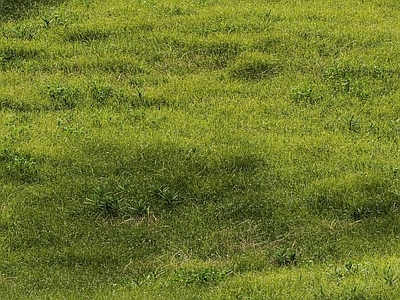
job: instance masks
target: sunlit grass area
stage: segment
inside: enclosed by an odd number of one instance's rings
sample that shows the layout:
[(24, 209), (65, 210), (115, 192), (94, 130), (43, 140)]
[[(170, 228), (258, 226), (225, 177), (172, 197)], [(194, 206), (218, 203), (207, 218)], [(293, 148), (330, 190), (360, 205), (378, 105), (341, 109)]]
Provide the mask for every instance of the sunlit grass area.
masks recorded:
[(400, 220), (399, 146), (400, 126), (399, 4), (395, 1), (184, 1), (72, 0), (21, 6), (13, 14), (8, 2), (1, 4), (0, 58), (0, 298), (5, 299), (56, 299), (60, 298), (117, 299), (398, 299), (400, 294), (399, 278)]

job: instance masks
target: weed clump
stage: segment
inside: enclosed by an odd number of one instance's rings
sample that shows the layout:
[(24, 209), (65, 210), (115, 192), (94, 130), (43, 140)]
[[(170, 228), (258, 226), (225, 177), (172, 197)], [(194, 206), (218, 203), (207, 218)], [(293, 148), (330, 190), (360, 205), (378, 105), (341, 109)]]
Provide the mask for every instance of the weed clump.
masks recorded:
[(160, 184), (158, 184), (153, 186), (154, 194), (155, 197), (163, 203), (166, 207), (170, 209), (177, 205), (180, 201), (180, 196), (179, 192), (168, 186)]
[(115, 92), (112, 86), (105, 84), (104, 84), (93, 82), (90, 87), (90, 95), (91, 97), (97, 105), (102, 106), (106, 104), (115, 94)]
[(272, 258), (273, 262), (278, 266), (280, 267), (287, 266), (295, 265), (297, 261), (297, 252), (293, 249), (278, 249), (274, 254)]
[(30, 183), (35, 182), (39, 179), (38, 175), (39, 173), (37, 167), (38, 163), (33, 157), (29, 155), (25, 155), (8, 149), (4, 149), (4, 150), (0, 152), (0, 160), (4, 165), (5, 173), (8, 178), (12, 179), (26, 183)]
[(327, 79), (331, 86), (334, 94), (346, 94), (360, 99), (361, 100), (366, 100), (370, 97), (370, 93), (367, 89), (367, 80), (370, 74), (367, 73), (362, 70), (358, 70), (349, 66), (334, 66), (326, 70), (324, 76)]
[(89, 197), (87, 198), (85, 203), (93, 208), (96, 214), (103, 216), (107, 218), (117, 217), (120, 213), (120, 206), (121, 198), (119, 197), (120, 193), (107, 190), (104, 186), (100, 186), (93, 189), (93, 191)]
[(125, 186), (120, 185), (114, 186), (110, 186), (106, 184), (102, 184), (93, 188), (92, 192), (86, 199), (84, 203), (87, 207), (89, 207), (96, 217), (103, 217), (105, 220), (110, 219), (123, 218), (121, 219), (142, 218), (150, 215), (150, 205), (146, 198), (137, 198), (130, 196)]
[(316, 94), (314, 90), (310, 87), (304, 87), (302, 88), (296, 88), (292, 89), (291, 93), (291, 97), (295, 103), (300, 103), (315, 104), (322, 100), (322, 96)]
[(51, 102), (51, 107), (56, 110), (70, 110), (76, 108), (81, 100), (82, 96), (80, 89), (76, 87), (66, 86), (54, 84), (55, 85), (48, 85), (46, 88), (46, 92)]

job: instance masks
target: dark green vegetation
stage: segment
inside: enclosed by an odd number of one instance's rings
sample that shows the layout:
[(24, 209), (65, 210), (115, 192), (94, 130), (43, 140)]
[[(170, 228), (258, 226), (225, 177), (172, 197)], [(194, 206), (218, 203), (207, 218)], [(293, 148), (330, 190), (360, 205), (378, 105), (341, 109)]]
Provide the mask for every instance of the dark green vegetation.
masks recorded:
[(44, 5), (52, 5), (59, 4), (65, 2), (65, 0), (2, 0), (0, 3), (0, 21), (2, 21), (21, 18), (30, 16), (28, 15), (36, 10), (36, 12)]
[(31, 7), (15, 16), (9, 13), (0, 26), (0, 299), (34, 298), (149, 299), (398, 299), (400, 294), (400, 184), (399, 180), (400, 94), (400, 2), (385, 0), (357, 1), (260, 1), (186, 1), (70, 0), (62, 4)]

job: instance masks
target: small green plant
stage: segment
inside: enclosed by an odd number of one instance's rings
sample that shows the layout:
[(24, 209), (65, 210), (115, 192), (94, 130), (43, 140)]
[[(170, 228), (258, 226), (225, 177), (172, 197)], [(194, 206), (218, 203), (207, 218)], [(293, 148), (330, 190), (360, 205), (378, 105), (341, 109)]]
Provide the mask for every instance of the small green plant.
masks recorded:
[(178, 192), (165, 185), (155, 185), (153, 186), (154, 194), (157, 199), (161, 200), (167, 207), (171, 208), (175, 205), (179, 203), (180, 196)]
[(90, 89), (90, 95), (93, 100), (99, 105), (103, 105), (107, 103), (114, 95), (114, 91), (112, 87), (108, 85), (96, 83), (97, 82), (92, 82)]
[(324, 76), (327, 79), (332, 83), (334, 88), (335, 92), (342, 92), (346, 93), (350, 92), (351, 83), (353, 80), (353, 70), (349, 67), (343, 67), (336, 66), (329, 68), (325, 71)]
[(130, 203), (129, 209), (129, 213), (132, 215), (140, 217), (148, 216), (150, 212), (150, 207), (148, 201), (144, 199), (138, 199)]
[(273, 258), (274, 263), (280, 267), (285, 266), (295, 265), (296, 264), (297, 256), (296, 250), (290, 248), (288, 249), (280, 249), (274, 253)]
[(358, 264), (354, 264), (352, 261), (348, 261), (350, 262), (345, 263), (345, 267), (347, 272), (349, 273), (353, 273), (354, 274), (358, 272), (359, 270), (359, 266)]
[(116, 192), (108, 190), (105, 186), (100, 186), (93, 189), (93, 191), (89, 197), (87, 198), (85, 203), (90, 206), (95, 210), (97, 215), (100, 215), (107, 218), (111, 218), (119, 216), (121, 212), (121, 201), (122, 199), (120, 195), (123, 190), (123, 187), (118, 187)]
[(47, 18), (41, 17), (42, 21), (45, 23), (45, 27), (49, 27), (50, 25), (54, 20), (53, 18)]
[(292, 89), (291, 94), (292, 100), (296, 103), (305, 103), (314, 104), (321, 100), (323, 98), (320, 96), (316, 96), (312, 89), (313, 88), (306, 87), (304, 88), (298, 88)]
[(325, 76), (332, 85), (335, 93), (341, 94), (347, 94), (358, 98), (361, 100), (365, 100), (369, 98), (370, 94), (366, 90), (366, 84), (364, 81), (365, 76), (370, 78), (371, 72), (365, 71), (361, 69), (360, 70), (349, 66), (344, 66), (340, 67), (336, 66), (331, 68), (330, 68), (325, 71)]
[(79, 89), (74, 87), (65, 86), (57, 85), (47, 85), (46, 90), (47, 94), (50, 99), (52, 107), (56, 110), (62, 110), (66, 109), (68, 110), (73, 109), (77, 106), (79, 102), (81, 97), (81, 93)]
[(80, 135), (84, 133), (86, 129), (71, 125), (70, 125), (68, 121), (66, 121), (59, 119), (57, 122), (58, 129), (62, 132), (69, 134), (75, 134)]
[(144, 100), (143, 89), (144, 83), (142, 79), (141, 78), (133, 77), (129, 80), (129, 85), (133, 87), (134, 87), (135, 90), (138, 98), (140, 102), (143, 102)]
[(33, 182), (37, 180), (38, 176), (37, 164), (36, 160), (29, 156), (14, 152), (8, 149), (4, 149), (0, 154), (0, 161), (4, 162), (6, 168), (6, 172), (10, 178), (16, 179), (25, 182)]
[(364, 291), (360, 290), (355, 286), (354, 287), (345, 292), (343, 296), (344, 296), (344, 299), (353, 300), (363, 300), (367, 299)]
[(388, 268), (385, 268), (382, 275), (384, 280), (387, 285), (392, 286), (400, 279), (400, 277), (397, 272), (394, 271), (390, 265)]
[(348, 130), (352, 132), (359, 133), (361, 128), (360, 127), (360, 120), (353, 115), (352, 114), (350, 118), (348, 118)]
[(336, 266), (333, 271), (329, 273), (330, 277), (334, 280), (338, 282), (339, 282), (348, 277), (356, 274), (359, 272), (359, 266), (358, 264), (354, 264), (352, 261), (348, 261), (350, 262), (345, 263), (344, 267), (342, 266)]
[(339, 267), (335, 267), (335, 269), (329, 274), (332, 279), (339, 282), (340, 281), (341, 281), (346, 277), (347, 273), (348, 272), (346, 268), (341, 267), (337, 266)]

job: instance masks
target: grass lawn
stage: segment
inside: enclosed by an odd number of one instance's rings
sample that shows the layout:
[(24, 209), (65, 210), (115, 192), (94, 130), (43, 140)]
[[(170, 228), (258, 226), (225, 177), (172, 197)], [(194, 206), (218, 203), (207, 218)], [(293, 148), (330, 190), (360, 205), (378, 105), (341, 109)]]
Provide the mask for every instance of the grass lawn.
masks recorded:
[(391, 0), (301, 0), (249, 1), (207, 0), (123, 0), (4, 1), (0, 5), (0, 299), (335, 299), (339, 300), (400, 299), (400, 60), (400, 2)]

